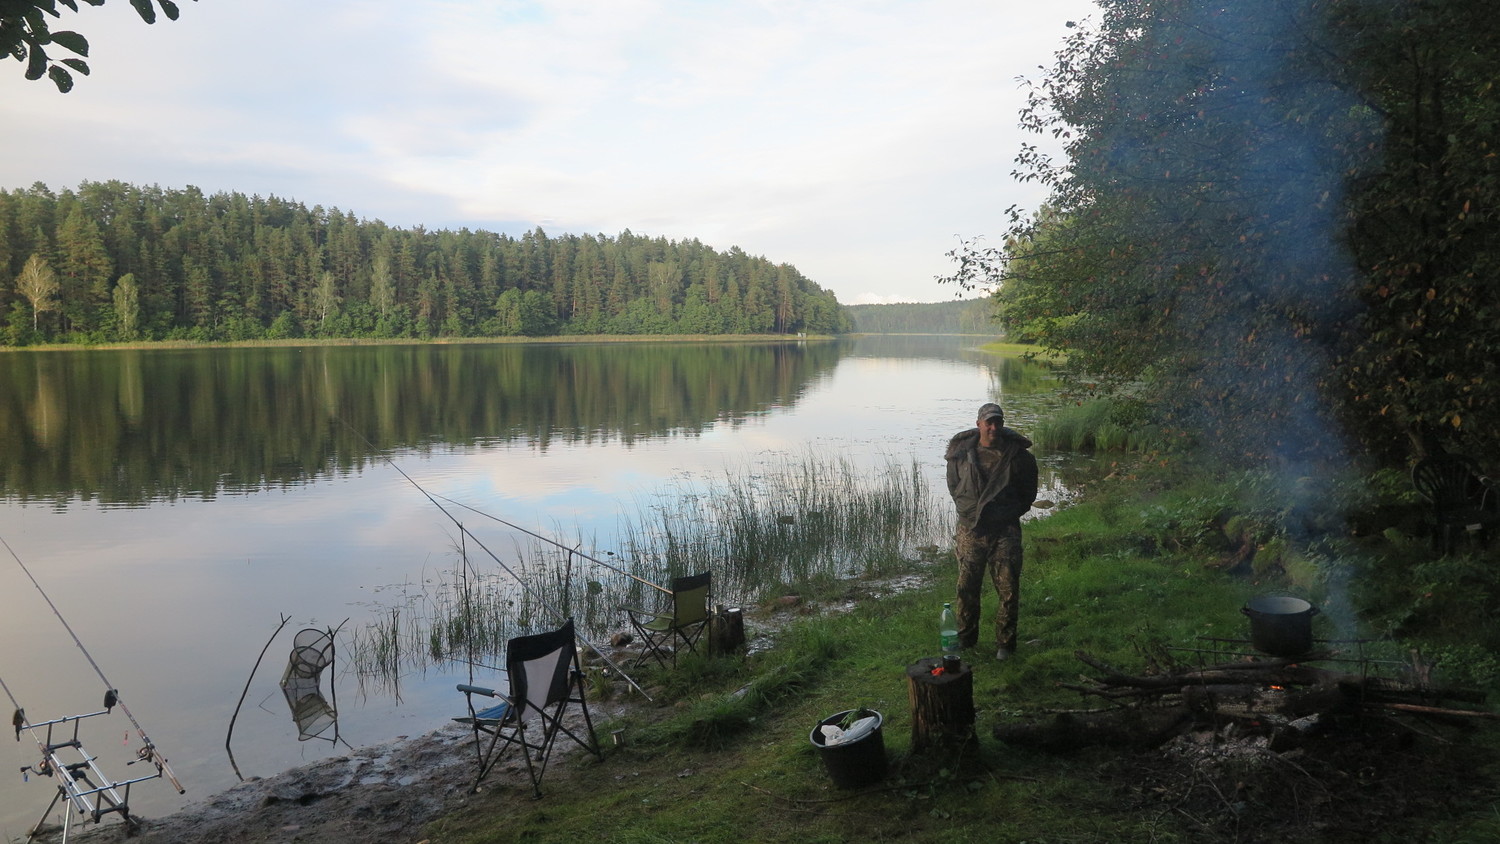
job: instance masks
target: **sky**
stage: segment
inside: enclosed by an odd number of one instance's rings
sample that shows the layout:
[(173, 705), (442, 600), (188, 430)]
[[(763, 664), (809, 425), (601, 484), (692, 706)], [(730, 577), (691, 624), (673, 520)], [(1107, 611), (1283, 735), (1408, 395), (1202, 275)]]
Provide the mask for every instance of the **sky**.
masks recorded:
[(53, 21), (52, 29), (75, 29), (89, 39), (91, 73), (64, 96), (45, 81), (28, 82), (21, 63), (0, 60), (0, 190), (45, 183), (54, 191), (105, 180), (286, 198), (404, 227), (481, 229), (517, 235), (540, 226), (550, 234), (620, 234), (699, 240), (722, 253), (733, 246), (796, 268), (846, 304), (948, 301), (966, 293), (933, 279), (952, 267), (944, 253), (976, 235), (998, 244), (1010, 205), (1035, 209), (1045, 195), (1009, 175), (1021, 144), (1041, 141), (1016, 127), (1025, 96), (1021, 78), (1038, 81), (1067, 33), (1066, 22), (1098, 18), (1093, 0), (553, 0), (179, 0), (181, 19), (146, 25), (124, 0), (114, 0)]

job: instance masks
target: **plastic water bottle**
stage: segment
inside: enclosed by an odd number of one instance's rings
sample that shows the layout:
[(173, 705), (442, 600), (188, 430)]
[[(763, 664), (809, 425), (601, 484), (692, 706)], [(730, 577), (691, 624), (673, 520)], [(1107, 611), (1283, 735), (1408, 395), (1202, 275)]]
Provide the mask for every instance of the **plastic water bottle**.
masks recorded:
[(958, 638), (958, 626), (955, 614), (950, 603), (944, 603), (940, 621), (940, 642), (943, 653), (958, 653), (959, 649)]

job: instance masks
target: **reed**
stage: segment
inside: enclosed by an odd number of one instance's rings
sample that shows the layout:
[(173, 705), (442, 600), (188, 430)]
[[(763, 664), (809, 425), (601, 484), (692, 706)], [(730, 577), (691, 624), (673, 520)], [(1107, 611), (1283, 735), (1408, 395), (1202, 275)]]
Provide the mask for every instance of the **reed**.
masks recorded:
[(623, 518), (616, 535), (619, 551), (602, 550), (578, 537), (570, 548), (538, 540), (515, 544), (506, 563), (515, 578), (456, 547), (456, 566), (442, 577), (427, 579), (350, 633), (345, 652), (360, 683), (375, 682), (398, 693), (400, 676), (450, 664), (499, 664), (507, 638), (556, 625), (571, 616), (582, 634), (592, 639), (625, 627), (623, 608), (654, 609), (663, 607), (663, 595), (640, 580), (667, 585), (674, 576), (713, 571), (715, 602), (739, 605), (764, 599), (776, 590), (863, 576), (878, 576), (909, 568), (917, 547), (935, 543), (952, 529), (947, 507), (940, 507), (916, 463), (893, 463), (866, 472), (845, 458), (810, 455), (733, 472), (701, 486), (669, 488), (645, 500), (633, 518)]
[(1062, 408), (1039, 422), (1034, 432), (1037, 443), (1046, 449), (1060, 451), (1099, 452), (1149, 452), (1162, 450), (1165, 446), (1164, 437), (1143, 418), (1141, 406), (1129, 400), (1111, 400), (1097, 399)]
[(638, 575), (664, 582), (672, 577), (707, 570), (715, 573), (715, 594), (722, 600), (744, 603), (765, 598), (770, 590), (808, 581), (879, 575), (904, 567), (918, 546), (932, 543), (949, 531), (948, 513), (937, 504), (917, 464), (890, 463), (865, 474), (846, 458), (807, 455), (799, 459), (739, 472), (729, 472), (703, 489), (663, 498), (642, 512), (648, 516), (627, 524), (621, 532), (622, 556), (633, 560)]

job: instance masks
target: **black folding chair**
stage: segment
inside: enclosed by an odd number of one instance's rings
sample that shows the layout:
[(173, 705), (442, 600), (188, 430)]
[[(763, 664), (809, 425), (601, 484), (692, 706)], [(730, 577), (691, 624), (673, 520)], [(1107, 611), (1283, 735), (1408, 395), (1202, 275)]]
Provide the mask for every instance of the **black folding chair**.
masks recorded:
[[(558, 630), (510, 639), (507, 644), (506, 667), (509, 688), (507, 693), (462, 683), (456, 687), (465, 694), (469, 715), (453, 719), (473, 727), (478, 768), (473, 788), (477, 793), (483, 780), (510, 748), (517, 748), (524, 758), (535, 796), (541, 797), (540, 784), (558, 735), (564, 735), (602, 761), (602, 756), (585, 698), (583, 676), (577, 652), (573, 619), (569, 619)], [(583, 728), (570, 728), (564, 721), (572, 704), (582, 709)], [(499, 699), (499, 703), (480, 709), (475, 708), (475, 695)]]
[(1428, 518), (1433, 530), (1433, 547), (1445, 555), (1453, 550), (1456, 531), (1478, 536), (1482, 542), (1488, 542), (1490, 529), (1500, 525), (1500, 512), (1496, 506), (1498, 496), (1491, 494), (1491, 482), (1482, 473), (1477, 463), (1470, 458), (1459, 455), (1443, 453), (1424, 458), (1412, 468), (1412, 481), (1417, 490), (1431, 505)]
[(679, 648), (678, 641), (691, 652), (707, 626), (712, 573), (704, 572), (696, 575), (674, 578), (672, 582), (670, 608), (661, 612), (625, 608), (633, 627), (642, 638), (644, 647), (635, 664), (639, 665), (652, 655), (664, 667), (666, 663), (665, 648), (671, 644), (671, 659), (674, 666)]

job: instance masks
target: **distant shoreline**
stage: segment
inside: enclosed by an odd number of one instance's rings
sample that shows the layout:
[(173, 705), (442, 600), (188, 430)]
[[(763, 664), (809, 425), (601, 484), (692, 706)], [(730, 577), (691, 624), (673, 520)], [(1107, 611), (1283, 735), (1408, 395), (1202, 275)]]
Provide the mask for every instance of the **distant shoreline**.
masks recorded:
[[(410, 338), (298, 338), (211, 342), (184, 340), (145, 341), (91, 344), (42, 344), (31, 346), (0, 346), (0, 353), (182, 349), (336, 347), (347, 346), (468, 345), (561, 344), (730, 342), (737, 343), (824, 342), (844, 337), (903, 336), (993, 337), (988, 334), (877, 334), (857, 332), (843, 335), (747, 335), (741, 334), (703, 335), (553, 335), (536, 337)], [(1035, 354), (1044, 358), (1051, 358), (1040, 347), (1023, 343), (991, 342), (979, 346), (981, 350), (997, 354)]]
[(531, 344), (645, 342), (727, 342), (766, 343), (796, 341), (823, 341), (836, 339), (836, 335), (704, 335), (554, 335), (534, 337), (506, 336), (502, 337), (440, 338), (297, 338), (210, 342), (186, 340), (143, 341), (93, 344), (77, 344), (57, 343), (26, 346), (0, 346), (0, 352), (67, 351), (103, 351), (169, 349), (322, 347), (358, 346)]

